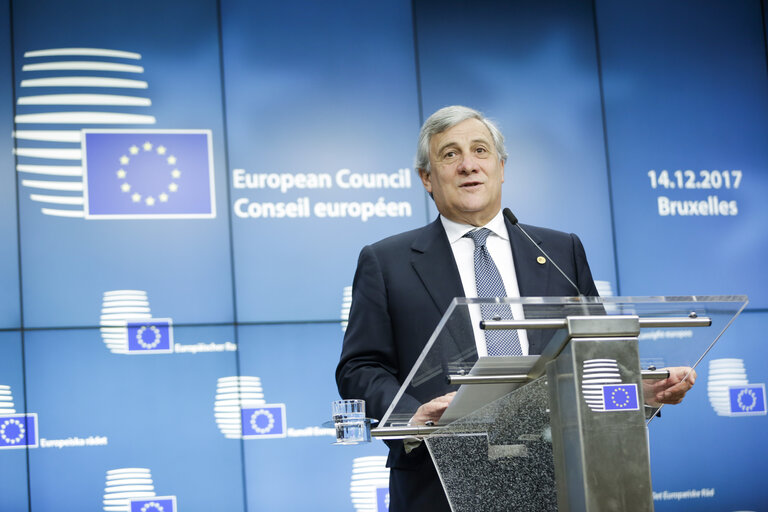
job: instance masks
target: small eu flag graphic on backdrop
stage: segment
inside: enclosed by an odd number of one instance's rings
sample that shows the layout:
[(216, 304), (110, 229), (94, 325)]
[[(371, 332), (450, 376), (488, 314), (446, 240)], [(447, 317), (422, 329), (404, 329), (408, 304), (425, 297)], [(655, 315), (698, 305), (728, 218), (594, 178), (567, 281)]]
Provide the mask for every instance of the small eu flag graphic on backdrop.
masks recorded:
[(94, 219), (213, 218), (215, 214), (213, 160), (210, 130), (83, 130), (82, 145), (85, 218)]
[(156, 497), (136, 499), (132, 499), (130, 502), (130, 512), (176, 512), (176, 496), (157, 496)]
[(241, 415), (242, 435), (243, 439), (268, 438), (273, 438), (286, 437), (287, 433), (286, 425), (285, 404), (266, 404), (257, 406), (251, 408), (245, 407), (241, 409)]
[(377, 487), (376, 492), (377, 512), (387, 512), (389, 509), (389, 487)]
[(603, 386), (603, 394), (606, 412), (612, 411), (635, 410), (639, 409), (638, 391), (636, 384), (614, 384)]
[(36, 412), (28, 414), (14, 414), (0, 415), (0, 449), (25, 448), (38, 447), (38, 439), (37, 416)]
[(730, 411), (730, 415), (734, 416), (749, 415), (766, 415), (765, 384), (747, 384), (749, 385), (733, 386), (729, 387)]
[(165, 353), (173, 353), (173, 341), (172, 320), (168, 318), (144, 319), (137, 321), (127, 321), (126, 323), (128, 342), (128, 354), (134, 354)]

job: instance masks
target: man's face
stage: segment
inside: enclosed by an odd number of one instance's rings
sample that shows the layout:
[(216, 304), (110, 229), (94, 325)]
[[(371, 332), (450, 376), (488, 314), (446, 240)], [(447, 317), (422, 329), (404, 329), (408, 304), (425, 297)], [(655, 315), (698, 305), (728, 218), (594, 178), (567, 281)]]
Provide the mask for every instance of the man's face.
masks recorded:
[(482, 122), (476, 119), (468, 119), (439, 134), (434, 135), (430, 142), (430, 175), (421, 169), (419, 173), (426, 191), (432, 194), (438, 210), (442, 215), (453, 221), (479, 226), (486, 224), (497, 214), (501, 207), (501, 186), (504, 180), (504, 163), (500, 161), (490, 132)]

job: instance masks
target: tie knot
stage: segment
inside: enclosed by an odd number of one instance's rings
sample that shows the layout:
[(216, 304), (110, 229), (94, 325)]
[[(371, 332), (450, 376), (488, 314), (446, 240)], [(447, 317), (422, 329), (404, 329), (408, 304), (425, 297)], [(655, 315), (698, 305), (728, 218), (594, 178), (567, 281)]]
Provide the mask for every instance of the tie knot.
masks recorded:
[(474, 243), (476, 248), (485, 246), (487, 239), (492, 232), (487, 228), (481, 228), (479, 229), (473, 230), (465, 234), (464, 237), (472, 239)]

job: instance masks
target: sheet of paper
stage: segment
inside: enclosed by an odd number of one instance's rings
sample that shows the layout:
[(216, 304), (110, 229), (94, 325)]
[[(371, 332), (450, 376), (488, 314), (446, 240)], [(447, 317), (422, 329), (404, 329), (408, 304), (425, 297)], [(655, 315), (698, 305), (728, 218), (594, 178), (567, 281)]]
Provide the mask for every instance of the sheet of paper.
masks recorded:
[[(490, 403), (502, 397), (523, 385), (523, 383), (505, 383), (503, 384), (469, 384), (460, 386), (459, 390), (439, 421), (438, 425), (445, 425), (468, 415), (485, 405)], [(490, 356), (480, 357), (468, 374), (473, 376), (506, 375), (527, 374), (539, 357), (537, 354), (532, 356)]]

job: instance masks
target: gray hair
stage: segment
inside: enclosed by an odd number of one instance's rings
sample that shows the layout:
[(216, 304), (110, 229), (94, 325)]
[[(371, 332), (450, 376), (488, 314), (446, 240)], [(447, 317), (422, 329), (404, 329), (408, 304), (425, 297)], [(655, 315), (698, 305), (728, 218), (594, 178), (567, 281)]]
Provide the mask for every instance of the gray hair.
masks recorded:
[(506, 162), (508, 156), (504, 144), (504, 138), (500, 131), (495, 124), (478, 111), (464, 106), (449, 106), (441, 109), (432, 114), (425, 122), (420, 130), (415, 167), (417, 171), (423, 169), (428, 175), (431, 171), (429, 159), (429, 146), (432, 137), (447, 130), (468, 119), (476, 119), (482, 122), (490, 132), (496, 151), (501, 162)]

